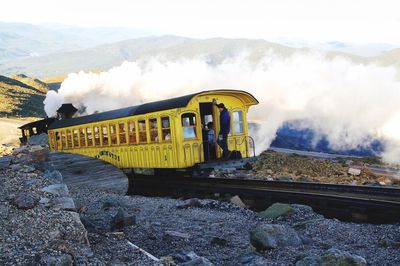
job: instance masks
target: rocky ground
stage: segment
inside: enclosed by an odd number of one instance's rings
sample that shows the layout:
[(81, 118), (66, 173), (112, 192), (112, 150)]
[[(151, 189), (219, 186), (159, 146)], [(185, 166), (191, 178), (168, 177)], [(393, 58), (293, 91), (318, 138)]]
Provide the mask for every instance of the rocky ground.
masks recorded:
[[(342, 158), (334, 159), (326, 159), (314, 158), (292, 154), (280, 153), (269, 150), (260, 154), (259, 158), (253, 164), (253, 170), (245, 172), (247, 175), (261, 179), (276, 180), (287, 180), (309, 182), (316, 182), (338, 184), (367, 185), (384, 185), (388, 186), (392, 185), (396, 186), (400, 185), (400, 178), (395, 176), (385, 176), (373, 173), (369, 168), (373, 164), (366, 163), (364, 159), (356, 158), (346, 159)], [(379, 167), (385, 167), (383, 164)]]
[(0, 171), (0, 264), (5, 265), (298, 265), (400, 265), (400, 224), (380, 225), (347, 223), (332, 219), (326, 219), (307, 206), (299, 205), (275, 204), (259, 213), (246, 209), (236, 197), (235, 203), (212, 200), (157, 198), (137, 196), (127, 196), (100, 189), (90, 189), (65, 185), (61, 174), (52, 167), (45, 139), (40, 139), (36, 142), (31, 142), (30, 146), (14, 150), (9, 166)]

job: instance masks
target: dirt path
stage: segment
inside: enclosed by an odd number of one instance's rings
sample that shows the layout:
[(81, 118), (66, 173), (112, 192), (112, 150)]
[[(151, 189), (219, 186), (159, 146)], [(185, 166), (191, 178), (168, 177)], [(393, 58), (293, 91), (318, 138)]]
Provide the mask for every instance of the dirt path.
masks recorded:
[(17, 128), (20, 126), (27, 123), (37, 120), (39, 118), (0, 118), (0, 144), (5, 144), (14, 146), (16, 145), (18, 146), (20, 134), (21, 134), (19, 129)]

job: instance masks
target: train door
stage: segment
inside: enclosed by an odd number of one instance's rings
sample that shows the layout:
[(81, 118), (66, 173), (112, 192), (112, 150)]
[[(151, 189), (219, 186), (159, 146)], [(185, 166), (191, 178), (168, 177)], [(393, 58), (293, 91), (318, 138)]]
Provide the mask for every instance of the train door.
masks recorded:
[(202, 130), (203, 151), (204, 153), (204, 161), (211, 161), (217, 158), (216, 130), (216, 121), (215, 116), (216, 112), (213, 103), (209, 102), (210, 103), (200, 103), (199, 108), (200, 106), (200, 111)]

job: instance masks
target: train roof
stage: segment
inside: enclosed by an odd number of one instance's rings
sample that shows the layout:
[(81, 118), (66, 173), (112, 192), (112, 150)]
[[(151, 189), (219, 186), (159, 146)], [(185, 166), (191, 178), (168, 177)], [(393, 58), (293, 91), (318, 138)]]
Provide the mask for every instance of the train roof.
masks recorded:
[(231, 93), (237, 93), (244, 96), (245, 104), (253, 105), (254, 104), (258, 104), (258, 101), (250, 94), (244, 91), (234, 90), (214, 90), (210, 91), (205, 91), (183, 96), (160, 101), (153, 102), (147, 103), (140, 105), (123, 108), (79, 117), (69, 119), (57, 120), (50, 125), (49, 129), (54, 129), (78, 125), (101, 121), (114, 119), (143, 114), (165, 110), (186, 107), (192, 99), (196, 96), (205, 94), (222, 93), (226, 94)]

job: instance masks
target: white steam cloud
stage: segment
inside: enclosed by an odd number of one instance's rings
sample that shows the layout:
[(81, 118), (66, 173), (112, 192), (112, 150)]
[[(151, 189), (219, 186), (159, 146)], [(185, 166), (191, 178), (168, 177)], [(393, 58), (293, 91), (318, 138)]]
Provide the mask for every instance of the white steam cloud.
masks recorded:
[(194, 92), (211, 89), (225, 88), (245, 90), (251, 93), (259, 100), (260, 104), (250, 109), (249, 118), (262, 123), (255, 135), (257, 149), (261, 151), (268, 147), (274, 138), (277, 130), (286, 121), (299, 120), (304, 122), (299, 126), (314, 129), (319, 136), (325, 136), (333, 149), (345, 149), (369, 146), (374, 139), (380, 139), (384, 144), (383, 159), (388, 162), (400, 163), (400, 82), (396, 79), (397, 71), (396, 67), (384, 67), (372, 64), (364, 65), (355, 64), (342, 57), (328, 59), (325, 55), (316, 53), (298, 53), (288, 57), (275, 56), (272, 52), (257, 62), (252, 62), (244, 55), (228, 59), (217, 65), (211, 65), (203, 58), (179, 61), (167, 61), (160, 58), (153, 58), (146, 62), (127, 62), (106, 72), (96, 73), (88, 73), (82, 72), (69, 74), (58, 92), (49, 91), (45, 101), (45, 111), (51, 117), (63, 102), (73, 103), (77, 108), (82, 109), (88, 114), (179, 96)]

